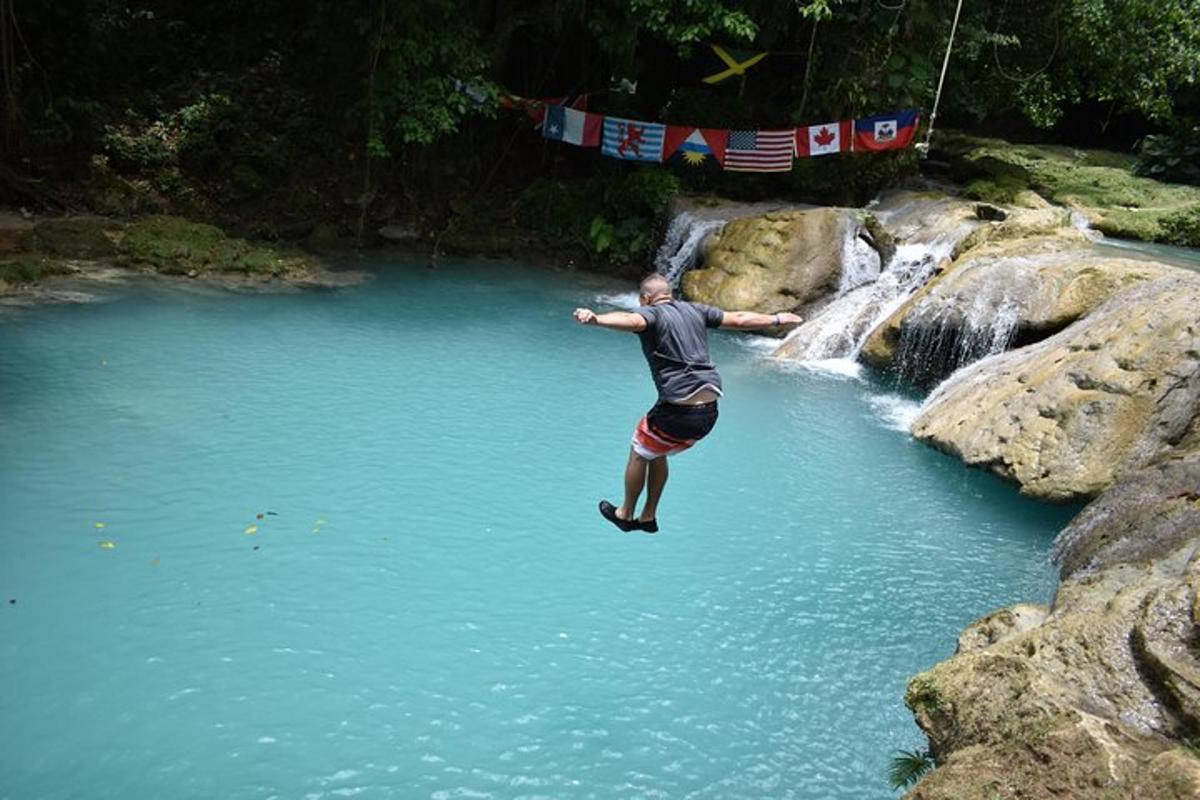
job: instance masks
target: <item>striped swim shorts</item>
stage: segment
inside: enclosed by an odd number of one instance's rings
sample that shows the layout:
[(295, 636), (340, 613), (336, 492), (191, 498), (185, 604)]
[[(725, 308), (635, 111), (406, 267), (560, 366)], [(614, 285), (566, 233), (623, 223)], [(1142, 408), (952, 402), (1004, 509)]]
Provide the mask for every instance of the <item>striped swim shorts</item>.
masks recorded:
[(698, 405), (687, 405), (659, 402), (640, 420), (633, 435), (632, 446), (637, 455), (648, 460), (683, 452), (709, 433), (715, 425), (718, 415), (717, 401)]

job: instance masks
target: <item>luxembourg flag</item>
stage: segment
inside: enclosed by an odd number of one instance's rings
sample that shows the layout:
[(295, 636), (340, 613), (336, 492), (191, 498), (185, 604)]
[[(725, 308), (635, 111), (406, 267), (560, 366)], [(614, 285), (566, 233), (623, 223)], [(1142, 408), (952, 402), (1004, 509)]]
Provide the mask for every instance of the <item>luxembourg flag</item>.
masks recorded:
[(598, 147), (601, 140), (603, 116), (580, 111), (563, 106), (547, 106), (542, 130), (544, 138), (568, 143), (583, 147)]
[(906, 110), (889, 114), (884, 114), (857, 120), (854, 127), (854, 150), (859, 151), (877, 151), (904, 148), (912, 144), (920, 118), (919, 112), (915, 110)]
[(853, 122), (848, 120), (798, 128), (796, 132), (796, 155), (800, 157), (834, 154), (851, 151)]

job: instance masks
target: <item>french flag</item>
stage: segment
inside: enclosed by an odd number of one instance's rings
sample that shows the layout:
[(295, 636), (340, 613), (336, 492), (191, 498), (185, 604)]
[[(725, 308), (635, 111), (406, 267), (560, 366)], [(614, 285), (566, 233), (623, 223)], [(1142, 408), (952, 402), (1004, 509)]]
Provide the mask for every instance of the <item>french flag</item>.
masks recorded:
[(854, 127), (854, 151), (877, 151), (906, 148), (912, 143), (918, 126), (920, 115), (917, 110), (905, 110), (856, 120)]

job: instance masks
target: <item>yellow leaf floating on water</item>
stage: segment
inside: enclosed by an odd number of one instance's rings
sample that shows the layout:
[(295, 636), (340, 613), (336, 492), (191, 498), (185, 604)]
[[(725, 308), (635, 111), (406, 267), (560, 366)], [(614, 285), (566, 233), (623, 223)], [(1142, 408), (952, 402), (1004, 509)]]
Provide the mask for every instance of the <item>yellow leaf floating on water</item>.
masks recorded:
[(315, 522), (312, 529), (312, 533), (319, 533), (323, 525), (326, 524), (326, 520), (322, 518), (318, 518)]
[(116, 548), (116, 543), (111, 540), (103, 540), (99, 542), (99, 547), (103, 549), (107, 549), (111, 550)]
[(94, 523), (96, 528), (98, 529), (102, 529), (106, 527), (106, 523), (102, 522), (98, 522)]
[(245, 528), (244, 534), (248, 535), (252, 535), (257, 533), (258, 529), (257, 525), (252, 524)]

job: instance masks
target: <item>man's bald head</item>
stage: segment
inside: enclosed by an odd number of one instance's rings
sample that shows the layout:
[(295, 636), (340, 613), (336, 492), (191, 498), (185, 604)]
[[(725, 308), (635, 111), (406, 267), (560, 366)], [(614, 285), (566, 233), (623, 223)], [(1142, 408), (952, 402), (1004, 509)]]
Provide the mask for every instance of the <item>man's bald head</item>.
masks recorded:
[(642, 280), (639, 289), (639, 293), (644, 302), (651, 303), (660, 299), (672, 297), (672, 288), (670, 282), (662, 275), (658, 273), (651, 273)]

